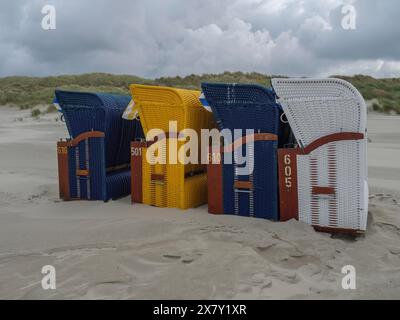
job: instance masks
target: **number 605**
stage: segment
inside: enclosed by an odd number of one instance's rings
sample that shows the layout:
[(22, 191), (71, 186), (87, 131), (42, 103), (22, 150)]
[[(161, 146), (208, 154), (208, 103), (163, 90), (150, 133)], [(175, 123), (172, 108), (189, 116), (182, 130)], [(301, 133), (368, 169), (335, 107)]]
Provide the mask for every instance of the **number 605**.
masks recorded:
[(285, 168), (284, 166), (285, 184), (286, 188), (291, 188), (292, 186), (292, 170), (291, 165), (292, 161), (291, 160), (291, 156), (288, 154), (284, 156), (284, 160)]

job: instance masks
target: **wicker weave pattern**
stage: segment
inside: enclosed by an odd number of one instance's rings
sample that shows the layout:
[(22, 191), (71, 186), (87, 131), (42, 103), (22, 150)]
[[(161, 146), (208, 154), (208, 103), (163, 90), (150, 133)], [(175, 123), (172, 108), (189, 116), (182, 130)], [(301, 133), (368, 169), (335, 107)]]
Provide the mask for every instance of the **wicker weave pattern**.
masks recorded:
[[(139, 122), (135, 121), (134, 125), (129, 121), (120, 118), (130, 100), (130, 96), (124, 96), (108, 94), (100, 94), (79, 92), (55, 91), (56, 95), (66, 122), (71, 140), (86, 132), (95, 131), (105, 132), (104, 139), (91, 139), (81, 142), (77, 147), (71, 148), (69, 155), (71, 190), (71, 194), (74, 198), (98, 200), (107, 200), (129, 195), (130, 191), (130, 171), (128, 167), (124, 169), (113, 169), (129, 165), (130, 159), (130, 141), (144, 136)], [(76, 170), (89, 170), (90, 176), (76, 176)]]
[[(358, 230), (366, 230), (368, 206), (368, 196), (366, 150), (366, 139), (332, 142), (321, 146), (307, 155), (298, 155), (299, 219), (309, 224), (324, 227)], [(360, 94), (351, 84), (339, 79), (273, 79), (272, 83), (298, 142), (301, 146), (306, 147), (317, 139), (330, 134), (345, 132), (357, 132), (365, 134), (366, 130), (366, 108), (364, 100)], [(312, 189), (318, 186), (326, 186), (335, 189), (335, 194), (328, 195), (313, 194)]]
[(366, 130), (366, 108), (364, 100), (358, 91), (350, 84), (344, 80), (336, 79), (273, 79), (272, 83), (276, 93), (297, 139), (304, 147), (321, 137), (330, 134), (340, 132), (359, 132), (364, 133)]
[[(252, 174), (238, 176), (238, 166), (235, 160), (233, 165), (223, 164), (223, 193), (224, 213), (278, 220), (277, 195), (277, 164), (276, 153), (278, 145), (277, 141), (257, 141), (254, 145), (254, 150), (250, 150), (247, 154), (254, 162), (254, 170)], [(255, 85), (229, 84), (216, 84), (202, 83), (202, 89), (216, 119), (219, 129), (243, 129), (253, 129), (255, 133), (265, 133), (280, 134), (280, 124), (279, 119), (281, 112), (279, 105), (277, 105), (272, 91), (263, 87)], [(250, 190), (243, 190), (235, 189), (234, 184), (238, 181), (249, 181), (254, 187)], [(225, 153), (224, 157), (233, 156)], [(238, 155), (234, 152), (234, 160)], [(244, 156), (247, 151), (243, 150)], [(243, 130), (243, 135), (247, 134)]]
[[(197, 164), (171, 164), (169, 157), (170, 144), (176, 144), (178, 151), (185, 143), (181, 141), (170, 137), (166, 140), (167, 146), (166, 150), (160, 150), (162, 159), (166, 160), (166, 165), (159, 164), (151, 165), (146, 161), (146, 156), (143, 157), (143, 203), (163, 207), (172, 207), (184, 209), (201, 205), (207, 202), (207, 173), (198, 173), (204, 170), (204, 166)], [(177, 121), (177, 132), (187, 129), (194, 129), (200, 137), (200, 130), (213, 127), (211, 114), (203, 109), (198, 99), (200, 92), (173, 88), (138, 85), (131, 85), (131, 91), (145, 135), (152, 129), (161, 129), (166, 133), (170, 131), (169, 121)], [(163, 181), (150, 179), (155, 175), (163, 177)], [(147, 150), (145, 147), (142, 151), (146, 155)], [(196, 173), (193, 177), (190, 173)]]

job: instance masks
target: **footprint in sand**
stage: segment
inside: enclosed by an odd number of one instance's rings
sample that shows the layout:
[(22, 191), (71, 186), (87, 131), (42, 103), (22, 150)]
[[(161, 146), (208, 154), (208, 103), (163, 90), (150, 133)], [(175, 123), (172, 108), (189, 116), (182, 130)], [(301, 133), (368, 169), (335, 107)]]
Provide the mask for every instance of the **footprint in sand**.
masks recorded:
[(162, 256), (167, 259), (169, 259), (176, 260), (181, 259), (181, 255), (173, 254), (163, 254)]
[(177, 254), (163, 254), (162, 257), (173, 261), (177, 261), (179, 260), (184, 264), (189, 264), (193, 263), (196, 259), (202, 256), (202, 253), (189, 253), (181, 255)]
[(370, 199), (373, 205), (374, 203), (372, 202), (378, 202), (388, 204), (392, 204), (397, 206), (399, 205), (399, 201), (392, 195), (391, 194), (377, 193), (379, 194), (374, 194), (369, 196), (369, 201)]
[(373, 225), (381, 229), (386, 232), (390, 232), (396, 234), (394, 235), (400, 236), (400, 227), (394, 224), (386, 222), (374, 222), (374, 224)]
[(116, 281), (105, 282), (101, 282), (93, 284), (88, 287), (84, 296), (85, 299), (114, 299), (117, 297), (121, 299), (127, 298), (132, 292), (132, 287), (128, 282), (116, 280)]
[(400, 257), (400, 248), (398, 247), (392, 247), (388, 248), (388, 249), (391, 254), (396, 255)]
[(296, 269), (302, 266), (309, 264), (316, 264), (320, 263), (319, 257), (311, 255), (306, 254), (298, 248), (293, 246), (291, 247), (283, 247), (276, 244), (269, 244), (271, 245), (260, 246), (255, 249), (261, 257), (269, 262), (274, 263), (284, 268), (289, 269)]
[(293, 272), (289, 272), (284, 270), (275, 270), (273, 271), (272, 272), (272, 276), (278, 279), (283, 282), (290, 284), (297, 284), (300, 280), (300, 279), (297, 273)]
[(271, 278), (265, 275), (267, 274), (260, 272), (262, 273), (257, 273), (253, 275), (249, 281), (254, 285), (259, 286), (263, 289), (268, 288), (272, 286), (272, 280), (270, 279)]

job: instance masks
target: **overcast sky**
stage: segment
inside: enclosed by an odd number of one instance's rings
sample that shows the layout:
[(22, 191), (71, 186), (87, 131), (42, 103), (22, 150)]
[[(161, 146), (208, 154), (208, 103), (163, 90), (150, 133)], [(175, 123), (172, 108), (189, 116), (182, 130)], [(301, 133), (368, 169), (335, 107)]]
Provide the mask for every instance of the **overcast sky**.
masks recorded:
[[(33, 75), (37, 76), (94, 72), (105, 72), (136, 75), (149, 78), (191, 74), (214, 73), (226, 71), (256, 71), (261, 73), (294, 76), (325, 76), (335, 74), (367, 74), (379, 77), (400, 77), (400, 0), (204, 0), (47, 0), (0, 0), (0, 76), (17, 75)], [(44, 31), (41, 26), (43, 15), (40, 10), (46, 3), (56, 7), (56, 30)], [(344, 4), (352, 4), (357, 11), (356, 30), (343, 30), (342, 25), (342, 8)]]

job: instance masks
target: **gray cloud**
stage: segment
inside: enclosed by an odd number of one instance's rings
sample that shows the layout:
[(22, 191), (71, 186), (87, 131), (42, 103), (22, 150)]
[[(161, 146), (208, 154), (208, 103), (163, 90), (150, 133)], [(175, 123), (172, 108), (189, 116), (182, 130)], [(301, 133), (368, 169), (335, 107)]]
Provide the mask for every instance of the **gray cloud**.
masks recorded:
[[(106, 72), (134, 74), (146, 77), (168, 76), (227, 71), (255, 71), (271, 74), (282, 74), (296, 76), (323, 76), (333, 74), (346, 74), (363, 73), (381, 77), (400, 75), (400, 28), (398, 28), (397, 15), (400, 11), (400, 2), (393, 0), (378, 1), (374, 0), (219, 0), (180, 0), (148, 1), (72, 0), (67, 1), (55, 0), (22, 1), (1, 1), (0, 6), (0, 76), (13, 75), (44, 75), (91, 72)], [(57, 12), (57, 29), (52, 31), (41, 30), (41, 8), (46, 4), (55, 5)], [(357, 10), (357, 30), (344, 31), (341, 26), (342, 15), (341, 7), (350, 2)]]

